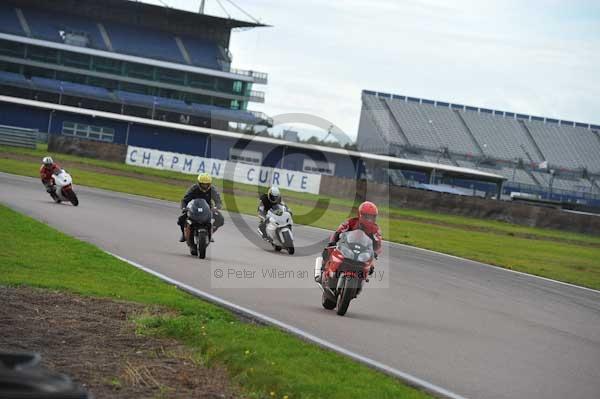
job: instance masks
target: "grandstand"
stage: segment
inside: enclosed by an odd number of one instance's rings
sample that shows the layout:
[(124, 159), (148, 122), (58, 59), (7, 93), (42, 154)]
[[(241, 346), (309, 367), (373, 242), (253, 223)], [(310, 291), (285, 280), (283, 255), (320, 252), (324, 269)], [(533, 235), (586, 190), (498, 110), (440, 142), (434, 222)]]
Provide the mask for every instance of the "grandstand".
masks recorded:
[(254, 28), (266, 26), (261, 24), (216, 17), (124, 0), (5, 0), (0, 3), (0, 90), (5, 95), (110, 112), (227, 130), (231, 124), (268, 125), (271, 121), (263, 114), (247, 110), (250, 102), (264, 102), (264, 92), (253, 90), (254, 84), (267, 84), (267, 74), (258, 72), (231, 69), (232, 57), (228, 48), (232, 30)]
[[(506, 196), (514, 192), (534, 194), (544, 199), (600, 205), (600, 126), (515, 113), (365, 90), (362, 94), (362, 106), (357, 144), (359, 151), (470, 168), (503, 176), (507, 179), (503, 192)], [(393, 184), (413, 186), (428, 183), (431, 177), (415, 175), (406, 170), (390, 170), (385, 174), (378, 173)], [(436, 183), (466, 188), (458, 179), (445, 179), (443, 175), (437, 177)], [(486, 190), (483, 186), (474, 188)], [(472, 182), (467, 188), (473, 188)]]

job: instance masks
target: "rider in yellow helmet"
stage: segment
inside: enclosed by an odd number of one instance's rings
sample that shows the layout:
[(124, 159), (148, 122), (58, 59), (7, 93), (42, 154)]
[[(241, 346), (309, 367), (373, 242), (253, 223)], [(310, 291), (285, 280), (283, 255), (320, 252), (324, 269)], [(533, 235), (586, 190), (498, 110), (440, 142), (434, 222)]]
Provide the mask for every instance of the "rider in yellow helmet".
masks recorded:
[(192, 185), (188, 190), (181, 201), (181, 206), (182, 214), (178, 220), (178, 224), (181, 228), (182, 234), (179, 241), (184, 243), (185, 239), (183, 232), (186, 219), (186, 208), (188, 203), (192, 200), (202, 198), (212, 207), (214, 220), (213, 227), (213, 233), (224, 224), (224, 219), (222, 215), (219, 211), (222, 207), (221, 197), (217, 189), (212, 186), (212, 178), (210, 174), (206, 173), (200, 173), (197, 178), (197, 184)]

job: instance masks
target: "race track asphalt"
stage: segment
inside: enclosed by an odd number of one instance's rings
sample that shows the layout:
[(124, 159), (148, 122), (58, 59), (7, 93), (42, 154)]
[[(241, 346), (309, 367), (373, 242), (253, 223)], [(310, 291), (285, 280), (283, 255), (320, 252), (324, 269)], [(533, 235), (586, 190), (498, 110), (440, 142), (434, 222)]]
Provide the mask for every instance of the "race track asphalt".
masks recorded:
[[(226, 224), (217, 234), (205, 261), (190, 257), (185, 246), (177, 242), (178, 228), (175, 223), (179, 211), (176, 203), (76, 186), (81, 203), (80, 207), (53, 203), (38, 180), (0, 173), (0, 202), (71, 235), (199, 289), (294, 326), (357, 353), (398, 369), (468, 398), (497, 399), (600, 398), (600, 292), (557, 283), (469, 261), (395, 244), (386, 244), (378, 266), (378, 275), (352, 303), (346, 316), (340, 317), (321, 308), (319, 287), (311, 280), (319, 241), (326, 237), (326, 232), (315, 228), (295, 226), (298, 254), (275, 253), (264, 243), (256, 243), (256, 218), (225, 213)], [(273, 269), (286, 272), (284, 276), (269, 276)], [(224, 276), (216, 279), (219, 269)]]

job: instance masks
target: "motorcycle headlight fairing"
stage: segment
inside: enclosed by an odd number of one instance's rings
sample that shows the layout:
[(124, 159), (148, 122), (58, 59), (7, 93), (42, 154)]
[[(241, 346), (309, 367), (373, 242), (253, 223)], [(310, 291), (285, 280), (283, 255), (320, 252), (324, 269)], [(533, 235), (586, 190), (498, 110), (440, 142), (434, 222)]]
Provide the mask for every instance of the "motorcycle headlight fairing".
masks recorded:
[(359, 254), (357, 260), (361, 262), (365, 262), (369, 261), (372, 257), (371, 253), (367, 251)]
[(354, 254), (352, 250), (344, 246), (341, 246), (337, 248), (341, 251), (345, 258), (350, 259), (354, 259), (355, 254)]

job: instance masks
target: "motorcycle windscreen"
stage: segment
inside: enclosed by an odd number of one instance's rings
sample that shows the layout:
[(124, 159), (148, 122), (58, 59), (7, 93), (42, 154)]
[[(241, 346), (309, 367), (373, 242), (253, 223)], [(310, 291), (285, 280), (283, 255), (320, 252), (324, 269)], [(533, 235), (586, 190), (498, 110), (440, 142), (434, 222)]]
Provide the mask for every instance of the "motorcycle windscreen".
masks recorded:
[(212, 215), (210, 208), (207, 202), (203, 199), (194, 199), (188, 203), (187, 208), (188, 218), (196, 223), (202, 224), (206, 224), (210, 223)]
[(275, 215), (280, 216), (282, 215), (285, 210), (285, 209), (282, 205), (278, 204), (272, 207), (270, 211)]
[(347, 260), (361, 262), (366, 262), (373, 257), (373, 243), (371, 238), (363, 231), (359, 229), (359, 230), (350, 231), (342, 234), (338, 244), (338, 248)]
[(358, 229), (344, 233), (343, 241), (351, 246), (357, 245), (367, 250), (373, 250), (373, 242), (371, 238), (362, 230)]

